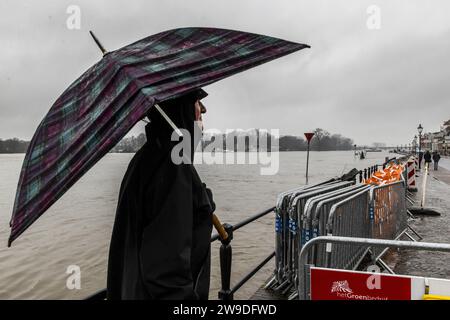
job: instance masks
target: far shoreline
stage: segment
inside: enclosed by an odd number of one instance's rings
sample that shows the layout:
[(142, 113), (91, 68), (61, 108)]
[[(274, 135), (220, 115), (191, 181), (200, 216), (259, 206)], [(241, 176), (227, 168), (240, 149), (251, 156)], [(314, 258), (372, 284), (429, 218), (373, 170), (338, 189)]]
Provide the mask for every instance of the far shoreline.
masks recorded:
[[(329, 152), (344, 151), (348, 152), (355, 151), (353, 150), (310, 150), (310, 152)], [(308, 150), (287, 150), (275, 151), (271, 150), (273, 151), (261, 151), (264, 152), (305, 152)], [(22, 154), (26, 154), (26, 152), (0, 152), (0, 155), (5, 155), (9, 154), (14, 155)], [(135, 152), (108, 152), (108, 154), (133, 154), (137, 152), (138, 151), (133, 151)], [(249, 153), (254, 152), (259, 152), (257, 151), (236, 151), (239, 152)], [(235, 151), (216, 151), (219, 152), (237, 152)], [(382, 150), (388, 152), (390, 151), (388, 150)]]

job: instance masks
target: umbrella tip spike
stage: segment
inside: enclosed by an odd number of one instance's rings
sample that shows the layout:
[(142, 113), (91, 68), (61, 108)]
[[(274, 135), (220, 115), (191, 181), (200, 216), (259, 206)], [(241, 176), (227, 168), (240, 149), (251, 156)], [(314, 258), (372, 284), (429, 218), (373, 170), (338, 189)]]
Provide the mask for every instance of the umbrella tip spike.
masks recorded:
[(107, 50), (106, 50), (98, 39), (95, 35), (92, 30), (89, 30), (89, 32), (91, 36), (101, 51), (103, 55), (103, 56), (107, 54)]

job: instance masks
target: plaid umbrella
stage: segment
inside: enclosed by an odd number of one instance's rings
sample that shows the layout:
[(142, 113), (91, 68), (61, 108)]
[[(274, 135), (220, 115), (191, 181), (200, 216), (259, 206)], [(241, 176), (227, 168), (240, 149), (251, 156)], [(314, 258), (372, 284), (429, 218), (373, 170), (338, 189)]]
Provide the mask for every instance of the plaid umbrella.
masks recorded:
[(103, 59), (89, 69), (71, 85), (56, 101), (38, 127), (31, 141), (24, 160), (20, 176), (10, 225), (11, 231), (8, 246), (35, 221), (99, 160), (118, 143), (135, 124), (144, 117), (155, 103), (179, 96), (192, 90), (212, 83), (237, 73), (288, 54), (308, 47), (307, 45), (290, 42), (271, 37), (243, 32), (212, 28), (180, 28), (156, 34), (104, 55)]

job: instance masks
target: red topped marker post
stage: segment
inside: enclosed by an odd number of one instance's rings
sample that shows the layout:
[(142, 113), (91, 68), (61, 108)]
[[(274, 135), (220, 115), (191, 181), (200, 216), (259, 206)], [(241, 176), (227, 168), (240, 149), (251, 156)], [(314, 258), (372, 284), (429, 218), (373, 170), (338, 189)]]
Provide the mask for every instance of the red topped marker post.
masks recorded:
[(307, 154), (306, 171), (306, 186), (308, 183), (308, 179), (309, 161), (310, 143), (314, 135), (314, 133), (304, 133), (305, 136), (307, 141)]

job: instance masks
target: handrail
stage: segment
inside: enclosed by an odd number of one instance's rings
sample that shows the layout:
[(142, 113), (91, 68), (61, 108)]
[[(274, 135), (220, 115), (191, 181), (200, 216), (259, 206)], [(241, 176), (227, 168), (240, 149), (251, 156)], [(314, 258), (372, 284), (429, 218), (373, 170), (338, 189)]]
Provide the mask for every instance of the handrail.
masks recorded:
[[(228, 288), (224, 288), (224, 282), (230, 284), (231, 272), (231, 243), (233, 232), (274, 211), (276, 207), (272, 207), (239, 222), (234, 225), (224, 224), (225, 229), (230, 236), (226, 239), (221, 239), (218, 233), (213, 234), (211, 238), (211, 243), (217, 240), (221, 240), (222, 243), (220, 253), (222, 280), (222, 288), (219, 294), (219, 298), (225, 300), (233, 300), (233, 294), (249, 280), (266, 264), (275, 256), (275, 251), (266, 258), (256, 267), (239, 281), (232, 289)], [(102, 289), (84, 299), (87, 300), (104, 300), (107, 296), (107, 289)], [(223, 265), (226, 268), (222, 268)]]
[[(393, 161), (397, 159), (397, 157), (393, 157), (393, 158), (388, 159), (382, 164), (376, 164), (368, 167), (364, 169), (358, 171), (355, 177), (359, 175), (359, 182), (362, 183), (364, 179), (365, 180), (371, 177), (371, 175), (375, 173), (378, 169), (378, 167), (383, 167), (381, 168), (385, 169), (386, 165)], [(401, 157), (400, 160), (405, 158), (406, 157)]]
[(272, 207), (261, 212), (238, 223), (233, 226), (225, 223), (223, 226), (229, 236), (225, 239), (220, 238), (218, 234), (211, 237), (211, 242), (217, 240), (221, 240), (220, 255), (221, 279), (221, 289), (219, 292), (218, 296), (220, 300), (233, 300), (234, 294), (239, 289), (249, 280), (265, 265), (275, 256), (275, 252), (272, 253), (266, 258), (256, 267), (245, 276), (232, 288), (230, 287), (232, 260), (232, 249), (231, 242), (233, 238), (233, 232), (266, 215), (274, 211), (276, 207)]
[[(235, 231), (248, 224), (258, 219), (275, 210), (275, 207), (271, 207), (257, 214), (242, 221), (237, 223), (233, 226), (232, 225), (232, 230)], [(213, 242), (217, 240), (219, 240), (220, 237), (219, 234), (215, 233), (211, 238), (211, 242)]]
[[(220, 250), (220, 254), (222, 279), (222, 288), (219, 294), (219, 298), (225, 300), (233, 300), (233, 294), (257, 272), (275, 256), (275, 251), (266, 258), (255, 268), (238, 282), (233, 289), (229, 288), (229, 283), (231, 275), (231, 257), (232, 253), (231, 246), (232, 236), (233, 232), (266, 215), (274, 211), (276, 207), (272, 207), (239, 222), (234, 225), (226, 224), (223, 225), (229, 236), (226, 240), (220, 238), (219, 234), (215, 233), (211, 236), (211, 243), (220, 239), (222, 243)], [(358, 174), (361, 183), (364, 177), (366, 180), (371, 174), (378, 170), (379, 166), (385, 167), (385, 165), (396, 158), (392, 158), (381, 165), (377, 164), (360, 171), (354, 176), (355, 181)], [(106, 289), (103, 289), (87, 297), (86, 300), (97, 300), (106, 299)]]
[(256, 267), (249, 273), (236, 284), (231, 291), (233, 293), (234, 293), (239, 289), (249, 280), (266, 264), (275, 256), (275, 250)]

